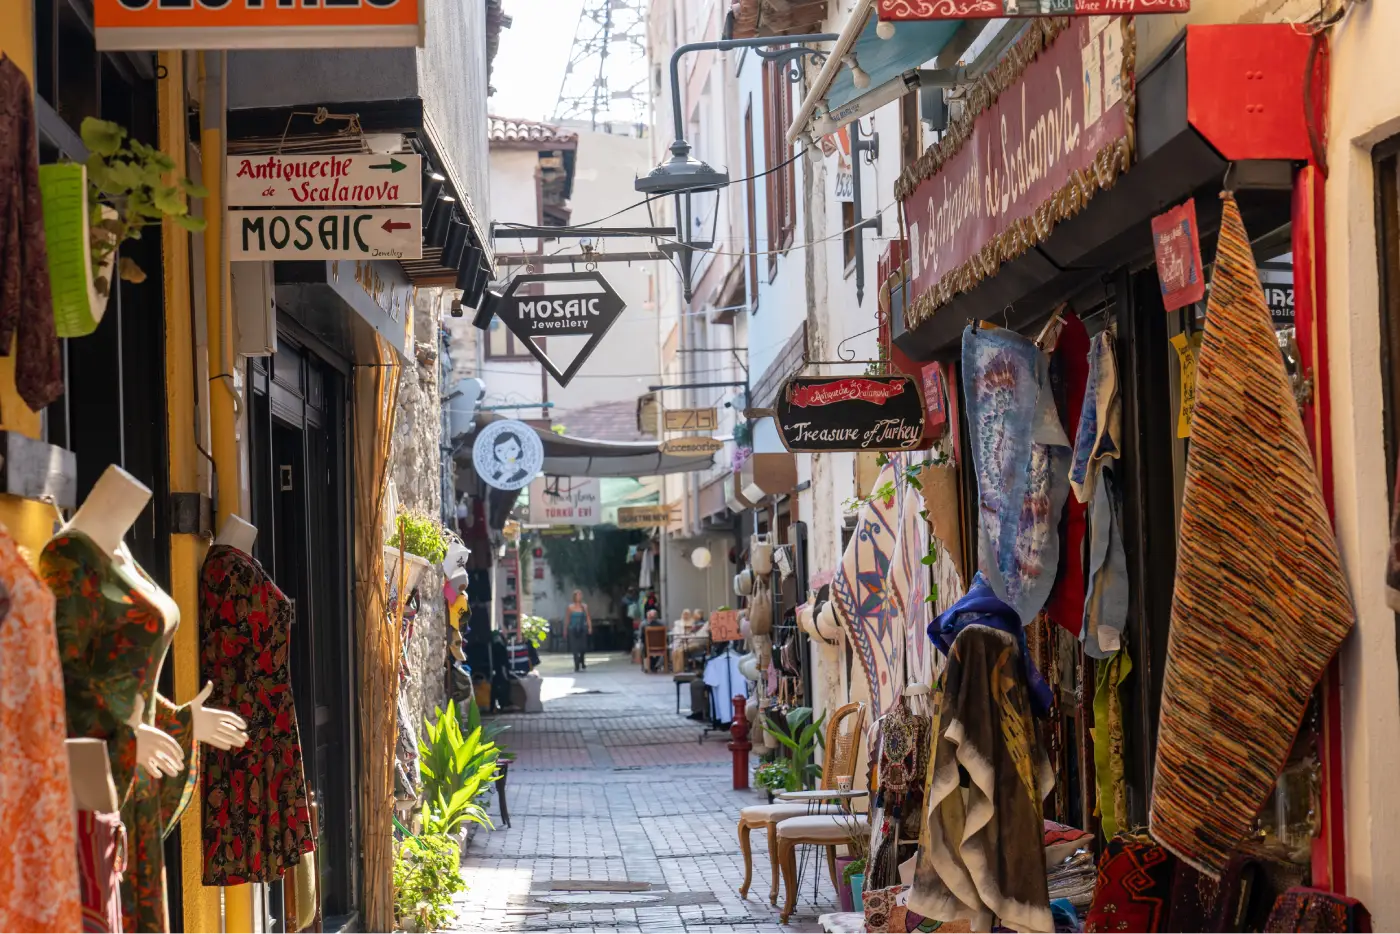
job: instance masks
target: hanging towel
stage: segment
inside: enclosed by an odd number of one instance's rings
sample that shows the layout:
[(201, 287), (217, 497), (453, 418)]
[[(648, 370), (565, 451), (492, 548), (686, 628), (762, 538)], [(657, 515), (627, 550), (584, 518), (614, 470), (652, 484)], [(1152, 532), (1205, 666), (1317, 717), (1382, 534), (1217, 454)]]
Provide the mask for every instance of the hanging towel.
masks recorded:
[(1120, 457), (1121, 410), (1113, 340), (1110, 331), (1102, 331), (1091, 340), (1089, 355), (1089, 373), (1070, 468), (1069, 480), (1077, 499), (1083, 504), (1091, 501), (1098, 468), (1104, 459)]
[(970, 428), (969, 442), (978, 490), (979, 563), (996, 595), (1014, 608), (1022, 621), (1033, 619), (1044, 605), (1055, 580), (1059, 554), (1059, 519), (1068, 491), (1066, 479), (1070, 455), (1069, 444), (1055, 407), (1045, 356), (1033, 342), (1007, 329), (969, 326), (964, 332), (962, 351), (964, 388)]
[[(939, 921), (971, 920), (975, 930), (989, 931), (994, 918), (1016, 931), (1053, 932), (1043, 842), (1043, 801), (1056, 779), (1039, 739), (1021, 669), (1020, 650), (1013, 634), (976, 624), (960, 632), (950, 652), (928, 792), (927, 848), (921, 848), (909, 903), (910, 910)], [(960, 775), (969, 776), (965, 795)]]
[(1354, 621), (1353, 606), (1292, 389), (1284, 369), (1245, 230), (1235, 201), (1227, 194), (1198, 373), (1199, 382), (1180, 518), (1177, 570), (1163, 688), (1150, 826), (1153, 838), (1202, 871), (1217, 877), (1267, 798), (1284, 763), (1314, 686)]
[(1088, 589), (1083, 608), (1083, 623), (1079, 634), (1086, 654), (1097, 659), (1106, 659), (1121, 649), (1128, 614), (1129, 592), (1125, 551), (1122, 537), (1119, 499), (1113, 472), (1105, 466), (1101, 466), (1092, 485), (1094, 498), (1089, 513), (1089, 566)]

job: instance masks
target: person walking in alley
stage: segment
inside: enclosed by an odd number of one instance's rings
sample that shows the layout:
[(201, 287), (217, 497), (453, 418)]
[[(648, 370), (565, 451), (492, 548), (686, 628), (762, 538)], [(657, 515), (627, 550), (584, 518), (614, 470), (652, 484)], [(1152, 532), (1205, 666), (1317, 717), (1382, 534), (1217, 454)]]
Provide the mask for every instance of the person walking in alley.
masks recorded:
[(568, 645), (573, 657), (575, 672), (586, 669), (585, 655), (592, 632), (592, 620), (587, 606), (583, 601), (582, 591), (576, 589), (572, 595), (572, 601), (566, 610)]

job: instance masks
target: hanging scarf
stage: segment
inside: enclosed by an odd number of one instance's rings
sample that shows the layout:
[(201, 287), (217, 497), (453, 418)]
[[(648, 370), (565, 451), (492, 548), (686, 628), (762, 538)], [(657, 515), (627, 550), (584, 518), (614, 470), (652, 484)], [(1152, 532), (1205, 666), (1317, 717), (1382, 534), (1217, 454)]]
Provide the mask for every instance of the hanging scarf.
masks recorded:
[(1314, 687), (1354, 620), (1353, 605), (1292, 389), (1284, 369), (1245, 230), (1235, 200), (1226, 195), (1198, 375), (1199, 383), (1180, 519), (1175, 588), (1163, 688), (1150, 828), (1153, 838), (1205, 873), (1218, 876), (1267, 798), (1284, 763)]
[[(1061, 525), (1063, 538), (1056, 581), (1046, 605), (1050, 619), (1077, 637), (1082, 627), (1084, 598), (1086, 587), (1083, 547), (1087, 526), (1087, 505), (1074, 496), (1066, 498)], [(1052, 358), (1051, 375), (1061, 404), (1060, 411), (1065, 415), (1064, 426), (1068, 437), (1076, 439), (1086, 396), (1089, 362), (1090, 341), (1083, 323), (1069, 311), (1062, 320)]]
[(930, 541), (928, 524), (921, 515), (924, 507), (920, 492), (907, 478), (907, 468), (923, 459), (923, 451), (910, 454), (897, 454), (892, 457), (895, 468), (897, 501), (900, 505), (889, 584), (893, 614), (892, 623), (901, 631), (904, 641), (904, 685), (930, 684), (932, 677), (932, 651), (925, 633), (925, 621), (930, 617), (928, 565), (924, 562), (929, 553)]
[(979, 563), (997, 596), (1014, 607), (1021, 620), (1033, 619), (1045, 603), (1055, 579), (1059, 553), (1058, 520), (1068, 492), (1066, 477), (1070, 457), (1069, 444), (1055, 408), (1045, 356), (1033, 342), (1006, 329), (969, 326), (964, 332), (962, 349), (964, 386), (970, 429), (969, 445), (977, 479), (979, 523)]
[[(841, 565), (832, 583), (831, 602), (840, 622), (848, 633), (867, 682), (874, 717), (880, 716), (902, 692), (904, 633), (893, 621), (892, 603), (888, 585), (895, 540), (895, 496), (873, 498), (858, 512), (856, 529), (844, 553)], [(876, 479), (875, 489), (893, 488), (895, 469), (888, 463)]]
[(1097, 685), (1093, 700), (1094, 724), (1091, 728), (1098, 808), (1102, 833), (1109, 840), (1129, 823), (1126, 797), (1123, 711), (1120, 688), (1133, 667), (1127, 652), (1120, 651), (1106, 662), (1097, 666)]

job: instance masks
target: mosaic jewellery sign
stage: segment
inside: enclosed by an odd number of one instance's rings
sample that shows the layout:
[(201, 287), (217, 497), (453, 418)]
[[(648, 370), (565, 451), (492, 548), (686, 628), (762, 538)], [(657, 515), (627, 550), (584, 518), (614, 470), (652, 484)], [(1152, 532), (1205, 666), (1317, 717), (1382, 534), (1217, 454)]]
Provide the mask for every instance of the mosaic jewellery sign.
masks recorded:
[(1097, 17), (1032, 21), (1007, 56), (1010, 68), (999, 67), (985, 76), (969, 100), (985, 102), (979, 112), (970, 107), (941, 140), (904, 171), (896, 186), (896, 196), (901, 199), (912, 252), (911, 302), (905, 311), (907, 327), (912, 331), (955, 295), (970, 290), (999, 267), (1049, 237), (1055, 225), (1078, 212), (1099, 188), (1111, 187), (1130, 161), (1135, 47), (1132, 19)]
[[(514, 278), (498, 303), (496, 314), (509, 330), (520, 340), (561, 386), (567, 386), (577, 371), (592, 354), (627, 305), (596, 269), (580, 272), (551, 273), (518, 275)], [(550, 337), (578, 337), (588, 339), (570, 363), (561, 369), (536, 340)], [(543, 289), (584, 284), (585, 290), (560, 293), (541, 294)]]
[(932, 20), (1019, 17), (1119, 15), (1189, 12), (1191, 0), (878, 0), (877, 11), (879, 18), (885, 20)]
[(421, 45), (425, 0), (196, 0), (93, 0), (92, 12), (98, 50), (329, 48), (410, 46)]
[(918, 383), (912, 376), (829, 377), (792, 377), (780, 389), (773, 412), (784, 445), (792, 453), (847, 451), (894, 451), (918, 448), (922, 444), (925, 426), (925, 407)]

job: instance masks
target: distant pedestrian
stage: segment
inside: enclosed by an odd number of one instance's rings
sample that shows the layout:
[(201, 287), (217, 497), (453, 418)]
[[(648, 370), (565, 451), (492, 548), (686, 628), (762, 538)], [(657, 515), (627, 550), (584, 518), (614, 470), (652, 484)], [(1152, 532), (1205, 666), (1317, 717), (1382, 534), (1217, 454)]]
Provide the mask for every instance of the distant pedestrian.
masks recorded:
[(572, 601), (566, 609), (568, 645), (573, 656), (575, 672), (586, 669), (585, 656), (592, 631), (592, 622), (588, 607), (583, 601), (582, 591), (576, 589), (572, 595)]

